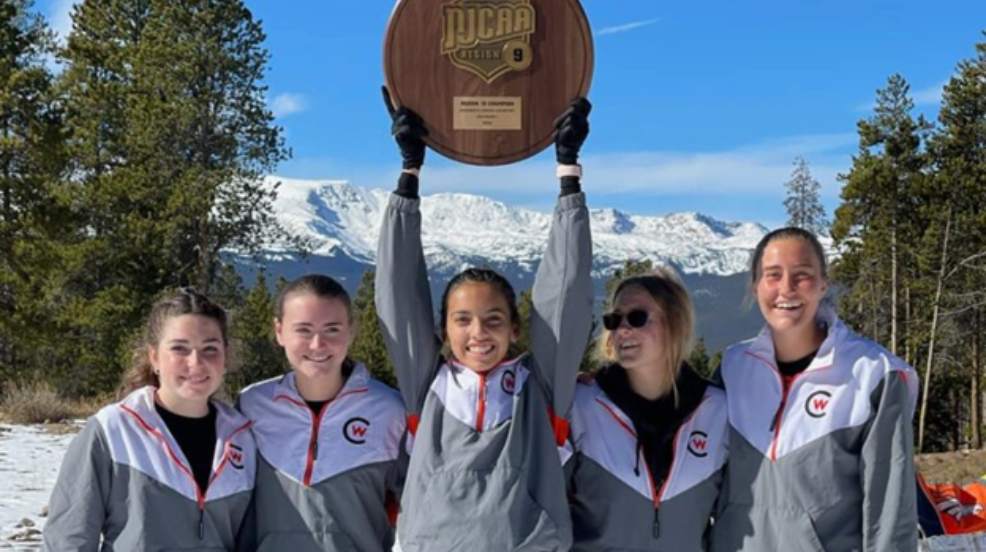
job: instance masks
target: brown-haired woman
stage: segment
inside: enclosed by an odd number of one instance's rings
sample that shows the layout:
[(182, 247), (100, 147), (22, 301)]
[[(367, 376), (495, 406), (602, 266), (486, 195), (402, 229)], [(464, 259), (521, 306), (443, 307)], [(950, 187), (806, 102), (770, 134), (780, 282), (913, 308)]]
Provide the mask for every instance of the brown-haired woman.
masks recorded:
[(274, 326), (277, 342), (283, 347), (292, 371), (285, 375), (254, 384), (241, 393), (239, 408), (252, 420), (260, 454), (255, 500), (256, 549), (261, 551), (320, 552), (346, 551), (375, 552), (390, 551), (394, 539), (393, 524), (401, 470), (398, 460), (406, 424), (404, 405), (396, 391), (371, 378), (368, 368), (348, 357), (348, 349), (356, 333), (349, 294), (337, 281), (323, 274), (303, 276), (287, 286), (277, 298)]
[(917, 524), (911, 419), (917, 393), (916, 376), (909, 366), (877, 344), (852, 332), (822, 300), (827, 289), (827, 268), (823, 247), (813, 234), (798, 228), (782, 228), (764, 236), (752, 257), (750, 285), (767, 324), (755, 339), (734, 345), (726, 350), (721, 373), (728, 397), (731, 448), (720, 511), (713, 530), (713, 551), (809, 550), (910, 551), (917, 550)]
[(52, 552), (107, 549), (135, 551), (182, 550), (237, 550), (255, 481), (255, 446), (249, 421), (228, 405), (211, 398), (222, 384), (228, 339), (225, 311), (201, 294), (186, 289), (157, 301), (152, 310), (123, 388), (127, 395), (118, 403), (106, 407), (91, 418), (69, 448), (51, 498), (51, 516), (45, 527), (43, 549)]
[(571, 443), (565, 452), (575, 539), (574, 551), (645, 550), (703, 551), (728, 452), (726, 440), (726, 409), (724, 393), (698, 374), (685, 361), (691, 346), (694, 323), (693, 307), (686, 290), (674, 271), (662, 267), (650, 274), (628, 278), (618, 284), (610, 301), (613, 310), (603, 316), (605, 330), (599, 340), (601, 353), (608, 364), (592, 378), (579, 382), (573, 407)]

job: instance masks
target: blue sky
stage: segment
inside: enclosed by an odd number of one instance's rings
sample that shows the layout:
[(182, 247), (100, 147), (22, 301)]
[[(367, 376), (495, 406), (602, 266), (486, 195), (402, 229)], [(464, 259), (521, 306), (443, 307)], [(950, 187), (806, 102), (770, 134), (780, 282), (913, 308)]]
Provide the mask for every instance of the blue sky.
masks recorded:
[[(837, 174), (847, 170), (857, 143), (856, 121), (869, 115), (875, 93), (895, 71), (907, 78), (919, 111), (935, 118), (942, 85), (953, 75), (957, 63), (974, 55), (974, 43), (985, 40), (986, 4), (983, 0), (813, 0), (658, 2), (651, 0), (582, 0), (594, 32), (596, 60), (592, 93), (592, 133), (584, 150), (585, 185), (592, 207), (614, 207), (637, 215), (696, 210), (724, 220), (754, 220), (773, 226), (784, 223), (783, 183), (789, 178), (795, 156), (805, 156), (823, 187), (823, 199), (830, 216), (838, 201)], [(380, 95), (383, 35), (394, 3), (390, 0), (245, 0), (254, 15), (263, 21), (270, 53), (269, 100), (295, 157), (277, 170), (285, 178), (346, 179), (365, 187), (390, 189), (400, 167)], [(556, 192), (551, 151), (507, 167), (485, 168), (454, 163), (430, 151), (422, 179), (423, 192), (456, 191), (479, 193), (514, 204), (549, 210)], [(71, 0), (36, 0), (59, 33), (68, 30)]]

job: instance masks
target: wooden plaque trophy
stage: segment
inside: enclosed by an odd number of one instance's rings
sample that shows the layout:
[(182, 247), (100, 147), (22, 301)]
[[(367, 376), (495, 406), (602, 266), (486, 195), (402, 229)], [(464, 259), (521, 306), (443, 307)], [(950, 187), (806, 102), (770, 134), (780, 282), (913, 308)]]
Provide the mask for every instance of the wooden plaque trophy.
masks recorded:
[(422, 116), (430, 133), (425, 143), (444, 156), (475, 165), (497, 165), (515, 162), (534, 155), (553, 143), (554, 119), (563, 113), (574, 98), (588, 95), (593, 69), (593, 47), (591, 30), (578, 0), (400, 0), (392, 13), (385, 40), (384, 69), (386, 82), (395, 106), (406, 106)]

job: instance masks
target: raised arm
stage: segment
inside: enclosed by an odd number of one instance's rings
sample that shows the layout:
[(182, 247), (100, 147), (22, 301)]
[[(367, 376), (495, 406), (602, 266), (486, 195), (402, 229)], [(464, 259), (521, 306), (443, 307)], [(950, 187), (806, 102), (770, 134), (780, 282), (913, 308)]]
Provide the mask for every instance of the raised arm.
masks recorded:
[(435, 332), (432, 302), (421, 240), (421, 219), (419, 210), (418, 173), (423, 162), (425, 149), (423, 138), (426, 134), (420, 118), (412, 112), (403, 108), (395, 110), (385, 89), (384, 96), (393, 120), (393, 134), (401, 150), (404, 168), (397, 187), (391, 196), (383, 219), (378, 248), (375, 282), (375, 301), (386, 346), (396, 373), (405, 404), (410, 414), (419, 415), (437, 366), (441, 343)]
[(580, 184), (581, 168), (577, 163), (578, 153), (589, 131), (588, 116), (591, 106), (587, 100), (580, 98), (556, 121), (556, 152), (561, 187), (544, 256), (538, 270), (533, 288), (533, 310), (531, 324), (531, 351), (541, 376), (550, 389), (555, 416), (567, 418), (575, 389), (577, 373), (591, 331), (593, 307), (593, 285), (591, 277), (592, 247), (588, 213)]

